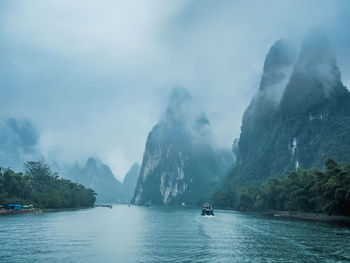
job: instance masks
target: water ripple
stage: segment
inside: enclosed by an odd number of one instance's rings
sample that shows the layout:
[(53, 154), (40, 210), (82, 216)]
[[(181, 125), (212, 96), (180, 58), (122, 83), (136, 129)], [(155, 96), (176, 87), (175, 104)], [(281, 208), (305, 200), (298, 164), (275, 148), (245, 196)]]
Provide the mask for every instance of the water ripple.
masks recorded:
[(131, 207), (120, 205), (112, 209), (100, 208), (76, 211), (27, 215), (14, 215), (0, 217), (0, 262), (119, 262), (276, 262), (350, 262), (350, 229), (339, 226), (309, 221), (278, 219), (235, 212), (221, 211), (216, 211), (216, 216), (207, 218), (199, 215), (198, 209), (162, 207), (158, 208)]

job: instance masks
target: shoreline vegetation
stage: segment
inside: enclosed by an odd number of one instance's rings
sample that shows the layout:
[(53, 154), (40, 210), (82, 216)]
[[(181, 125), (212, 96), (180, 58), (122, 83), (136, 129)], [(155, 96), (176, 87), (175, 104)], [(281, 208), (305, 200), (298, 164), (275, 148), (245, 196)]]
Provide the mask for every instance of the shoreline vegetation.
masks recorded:
[(325, 170), (323, 171), (313, 168), (308, 170), (298, 169), (292, 172), (287, 172), (282, 176), (277, 178), (271, 179), (265, 184), (258, 186), (245, 186), (233, 191), (223, 191), (215, 193), (214, 198), (215, 205), (225, 207), (229, 207), (241, 211), (253, 211), (257, 212), (276, 211), (285, 211), (277, 214), (283, 216), (288, 215), (296, 217), (302, 216), (307, 217), (306, 213), (320, 215), (324, 214), (328, 216), (350, 216), (350, 164), (344, 166), (329, 158), (325, 163)]
[[(14, 210), (11, 212), (2, 212), (2, 214), (7, 213), (29, 213), (47, 209), (53, 210), (57, 209), (86, 208), (93, 207), (96, 199), (96, 193), (91, 189), (86, 188), (82, 185), (66, 179), (60, 178), (58, 174), (51, 171), (49, 165), (43, 162), (35, 161), (37, 162), (26, 162), (24, 165), (24, 173), (17, 173), (8, 168), (6, 169), (0, 167), (0, 207), (4, 210)], [(22, 204), (24, 208), (25, 204), (28, 204), (35, 209), (22, 209)]]
[[(288, 172), (278, 178), (270, 179), (266, 184), (254, 187), (242, 187), (235, 193), (219, 192), (214, 195), (214, 204), (217, 209), (238, 211), (276, 217), (293, 218), (331, 222), (342, 222), (350, 224), (350, 165), (343, 166), (329, 158), (325, 163), (326, 167), (324, 172), (314, 168), (307, 170), (298, 169), (292, 172)], [(49, 166), (43, 162), (26, 162), (24, 174), (15, 172), (10, 169), (0, 168), (0, 209), (0, 215), (55, 212), (77, 210), (105, 206), (100, 204), (95, 204), (96, 196), (93, 190), (87, 189), (81, 185), (59, 177), (56, 173), (52, 172)], [(4, 209), (11, 204), (33, 204), (35, 208), (18, 210), (12, 209)], [(218, 197), (225, 198), (231, 201), (231, 206), (218, 202)]]

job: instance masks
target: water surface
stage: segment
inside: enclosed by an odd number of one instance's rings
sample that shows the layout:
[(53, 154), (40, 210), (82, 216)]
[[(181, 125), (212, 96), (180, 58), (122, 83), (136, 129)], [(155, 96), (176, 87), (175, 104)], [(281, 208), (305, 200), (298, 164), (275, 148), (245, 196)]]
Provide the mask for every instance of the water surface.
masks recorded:
[(350, 228), (332, 224), (312, 221), (285, 219), (227, 211), (215, 211), (215, 217), (201, 217), (198, 209), (189, 208), (159, 207), (144, 207), (117, 205), (112, 209), (100, 208), (72, 211), (36, 214), (0, 216), (0, 262), (102, 262), (287, 262), (350, 262)]

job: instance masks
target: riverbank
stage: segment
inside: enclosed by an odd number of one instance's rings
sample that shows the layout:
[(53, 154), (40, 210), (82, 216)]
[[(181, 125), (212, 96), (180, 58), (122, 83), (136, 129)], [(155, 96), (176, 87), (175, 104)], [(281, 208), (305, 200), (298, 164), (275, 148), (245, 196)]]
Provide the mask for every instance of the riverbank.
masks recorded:
[(57, 212), (70, 211), (74, 211), (78, 210), (94, 208), (95, 207), (79, 207), (75, 208), (46, 208), (44, 209), (36, 208), (32, 210), (28, 210), (24, 209), (20, 210), (8, 210), (6, 209), (0, 210), (0, 216), (3, 215), (21, 214), (40, 213), (48, 213)]
[(350, 224), (350, 217), (348, 216), (335, 215), (331, 215), (316, 213), (310, 213), (294, 211), (272, 211), (274, 212), (270, 212), (266, 213), (269, 214), (275, 217), (279, 217), (296, 218), (303, 219), (320, 221), (331, 222), (343, 222), (349, 224)]
[(261, 212), (255, 211), (248, 211), (236, 210), (232, 208), (224, 208), (220, 207), (215, 209), (220, 210), (233, 211), (242, 212), (248, 214), (264, 215), (273, 217), (290, 218), (301, 219), (306, 220), (310, 220), (334, 223), (344, 223), (348, 225), (350, 225), (350, 216), (334, 215), (329, 215), (321, 213), (313, 213), (294, 211), (263, 211), (265, 212), (259, 211)]
[(4, 209), (0, 210), (0, 215), (4, 215), (17, 214), (22, 214), (37, 213), (41, 213), (44, 211), (41, 209), (36, 208), (34, 209), (26, 209), (18, 210)]
[(87, 209), (95, 208), (93, 207), (76, 207), (74, 208), (48, 208), (42, 209), (43, 212), (48, 213), (55, 212), (72, 211)]

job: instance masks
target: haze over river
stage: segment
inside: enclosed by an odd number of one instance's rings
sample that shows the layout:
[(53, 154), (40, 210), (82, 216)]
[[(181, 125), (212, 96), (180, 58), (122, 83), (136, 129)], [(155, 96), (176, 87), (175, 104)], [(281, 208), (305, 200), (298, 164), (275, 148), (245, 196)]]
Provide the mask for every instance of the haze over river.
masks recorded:
[(100, 263), (105, 262), (350, 262), (350, 228), (344, 226), (313, 221), (286, 219), (229, 211), (215, 211), (215, 217), (200, 217), (200, 209), (190, 208), (160, 207), (142, 207), (122, 205), (115, 205), (113, 209), (103, 208), (35, 214), (0, 216), (0, 262), (96, 262)]

